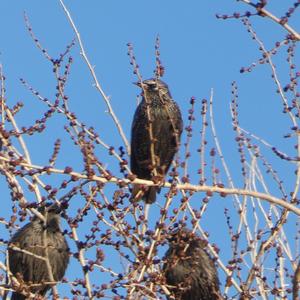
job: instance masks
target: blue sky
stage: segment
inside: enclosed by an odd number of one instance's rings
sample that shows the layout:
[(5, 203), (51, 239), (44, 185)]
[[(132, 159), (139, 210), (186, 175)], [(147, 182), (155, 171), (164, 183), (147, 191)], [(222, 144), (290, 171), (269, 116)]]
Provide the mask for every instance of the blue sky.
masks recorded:
[[(283, 135), (290, 132), (291, 123), (286, 116), (282, 114), (282, 106), (268, 66), (259, 66), (250, 73), (240, 74), (240, 68), (249, 65), (261, 57), (257, 44), (252, 40), (240, 20), (217, 20), (215, 13), (231, 14), (235, 11), (245, 12), (249, 7), (235, 1), (201, 1), (193, 0), (186, 2), (176, 0), (152, 1), (65, 1), (79, 30), (89, 58), (95, 69), (99, 80), (105, 92), (108, 96), (128, 138), (130, 134), (131, 119), (136, 105), (136, 97), (140, 91), (131, 83), (136, 80), (127, 55), (127, 43), (132, 42), (143, 79), (152, 77), (155, 64), (154, 48), (155, 38), (159, 33), (161, 46), (161, 60), (166, 70), (164, 79), (168, 84), (174, 99), (179, 103), (186, 123), (190, 96), (196, 96), (198, 113), (201, 108), (199, 104), (203, 98), (209, 98), (211, 88), (214, 88), (214, 109), (216, 126), (225, 157), (229, 164), (237, 186), (242, 186), (239, 159), (232, 129), (229, 105), (231, 98), (231, 82), (236, 81), (239, 88), (239, 115), (242, 127), (263, 138), (280, 149), (294, 156), (293, 141), (282, 139)], [(55, 85), (51, 64), (44, 58), (31, 39), (25, 27), (23, 12), (27, 14), (34, 32), (51, 56), (57, 57), (75, 36), (58, 1), (20, 1), (0, 1), (1, 18), (0, 59), (6, 77), (7, 103), (11, 105), (18, 101), (24, 101), (25, 107), (17, 119), (20, 125), (32, 124), (46, 108), (21, 85), (18, 78), (23, 78), (46, 97), (54, 99)], [(86, 66), (79, 55), (79, 49), (76, 44), (71, 54), (74, 59), (69, 83), (66, 91), (70, 98), (70, 107), (84, 123), (94, 126), (106, 143), (117, 148), (122, 142), (99, 94), (92, 85), (92, 79)], [(63, 130), (64, 120), (58, 117), (51, 121), (45, 134), (26, 139), (34, 164), (45, 164), (52, 151), (52, 146), (57, 136), (63, 140), (64, 155), (58, 159), (58, 167), (72, 165), (80, 171), (81, 163), (78, 159), (79, 154)], [(224, 215), (224, 207), (231, 208), (230, 199), (222, 202), (216, 197), (209, 207), (203, 221), (212, 241), (217, 242), (219, 247), (223, 249), (224, 261), (230, 257), (230, 241), (223, 239), (224, 231), (216, 224), (216, 220), (222, 220), (222, 228), (227, 224)], [(274, 46), (276, 41), (281, 41), (286, 34), (281, 27), (267, 19), (253, 17), (251, 22), (268, 49)], [(278, 170), (289, 190), (293, 188), (294, 178), (292, 174), (293, 166), (274, 158), (268, 150), (262, 150)], [(287, 82), (287, 67), (284, 63), (287, 49), (282, 49), (275, 60), (283, 83)], [(280, 17), (293, 1), (283, 1), (273, 0), (269, 8)], [(9, 209), (11, 203), (8, 192), (4, 192), (5, 196), (1, 200), (6, 210), (1, 216), (8, 217), (11, 213)], [(197, 182), (196, 174), (198, 158), (196, 153), (191, 160), (192, 181)], [(197, 123), (192, 146), (194, 150), (200, 144), (199, 123)], [(110, 169), (117, 173), (118, 168), (116, 162), (110, 158), (105, 159)], [(105, 157), (106, 152), (99, 148), (99, 157)], [(68, 274), (77, 269), (75, 264), (70, 267)], [(214, 147), (210, 138), (208, 147)], [(296, 25), (294, 16), (290, 24)], [(1, 179), (1, 186), (5, 187), (5, 181)], [(87, 223), (82, 233), (89, 227)], [(81, 206), (79, 201), (74, 206)], [(198, 114), (197, 122), (201, 122)], [(223, 283), (224, 278), (220, 271)]]

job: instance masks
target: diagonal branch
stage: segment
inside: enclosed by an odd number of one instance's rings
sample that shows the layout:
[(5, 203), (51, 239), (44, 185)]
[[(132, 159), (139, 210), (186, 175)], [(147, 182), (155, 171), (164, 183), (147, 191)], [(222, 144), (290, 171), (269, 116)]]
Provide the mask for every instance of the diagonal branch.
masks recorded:
[(60, 3), (66, 15), (69, 22), (70, 22), (71, 26), (74, 31), (79, 44), (80, 49), (80, 53), (88, 67), (94, 81), (94, 85), (96, 88), (100, 93), (103, 98), (108, 110), (108, 112), (112, 118), (124, 143), (128, 154), (130, 154), (130, 148), (129, 143), (124, 132), (119, 120), (115, 114), (111, 104), (110, 101), (109, 97), (105, 94), (99, 82), (96, 74), (94, 68), (90, 62), (85, 51), (85, 49), (78, 30), (72, 18), (70, 13), (64, 3), (63, 0), (59, 0)]
[(263, 7), (262, 7), (259, 5), (253, 3), (249, 0), (238, 0), (240, 1), (251, 6), (257, 10), (258, 14), (262, 16), (267, 17), (280, 25), (285, 29), (292, 35), (294, 39), (300, 41), (300, 33), (299, 33), (286, 22), (282, 22), (282, 20), (273, 14)]

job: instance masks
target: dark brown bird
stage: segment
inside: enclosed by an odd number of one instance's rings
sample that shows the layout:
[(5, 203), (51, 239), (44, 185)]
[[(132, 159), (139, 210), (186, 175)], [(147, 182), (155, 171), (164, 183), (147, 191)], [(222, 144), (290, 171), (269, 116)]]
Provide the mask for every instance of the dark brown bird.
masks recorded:
[[(59, 282), (63, 277), (69, 262), (68, 245), (60, 229), (60, 216), (61, 210), (57, 204), (46, 209), (42, 213), (46, 219), (46, 227), (42, 220), (35, 216), (33, 217), (32, 221), (17, 231), (10, 241), (8, 252), (9, 256), (9, 267), (14, 276), (23, 280), (28, 286), (28, 291), (32, 293), (44, 296), (51, 287), (50, 285), (43, 285), (43, 282), (51, 281), (45, 261), (34, 256), (11, 248), (14, 246), (26, 251), (42, 257), (46, 257), (45, 249), (47, 249), (49, 261), (54, 280)], [(19, 293), (13, 292), (11, 300), (22, 300), (27, 297)], [(31, 283), (36, 284), (41, 284), (38, 286), (30, 287)]]
[[(143, 89), (142, 95), (143, 97), (135, 112), (132, 125), (131, 134), (131, 170), (138, 178), (150, 180), (155, 177), (162, 181), (167, 173), (174, 156), (178, 149), (183, 125), (180, 109), (176, 103), (172, 98), (167, 84), (158, 79), (152, 78), (136, 84)], [(158, 187), (142, 188), (141, 185), (134, 185), (131, 198), (133, 202), (143, 199), (147, 203), (155, 203)]]
[(213, 261), (205, 251), (205, 242), (189, 230), (185, 229), (179, 229), (172, 233), (171, 237), (169, 240), (169, 248), (165, 256), (165, 261), (163, 269), (165, 273), (166, 283), (171, 286), (169, 289), (173, 297), (168, 297), (168, 299), (185, 300), (219, 300), (223, 299), (219, 290), (219, 281), (217, 271)]

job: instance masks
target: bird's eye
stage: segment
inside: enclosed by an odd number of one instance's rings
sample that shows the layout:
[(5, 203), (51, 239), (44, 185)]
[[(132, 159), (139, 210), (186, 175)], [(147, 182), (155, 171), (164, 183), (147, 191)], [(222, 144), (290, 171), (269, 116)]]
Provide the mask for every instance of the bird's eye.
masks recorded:
[(154, 90), (158, 90), (158, 86), (156, 82), (154, 81), (148, 83), (149, 88)]

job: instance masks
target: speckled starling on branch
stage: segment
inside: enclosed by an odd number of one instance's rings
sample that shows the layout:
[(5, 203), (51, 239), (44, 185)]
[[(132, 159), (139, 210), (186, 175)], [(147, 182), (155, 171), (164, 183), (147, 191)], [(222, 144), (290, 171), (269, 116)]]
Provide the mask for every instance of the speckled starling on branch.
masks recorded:
[[(23, 280), (28, 287), (27, 291), (44, 296), (51, 287), (52, 286), (43, 284), (43, 282), (51, 281), (49, 275), (45, 260), (40, 259), (36, 256), (46, 257), (46, 253), (45, 251), (47, 248), (49, 261), (54, 280), (59, 282), (63, 277), (69, 262), (68, 245), (60, 229), (60, 216), (61, 210), (58, 205), (55, 205), (46, 209), (42, 213), (46, 219), (46, 227), (42, 220), (34, 215), (32, 221), (17, 231), (10, 241), (8, 252), (9, 258), (9, 267), (14, 276)], [(26, 299), (26, 296), (15, 292), (12, 296), (11, 300), (21, 300)], [(13, 246), (34, 254), (32, 256), (16, 249), (12, 249)], [(39, 286), (30, 287), (30, 284), (39, 284)]]
[[(183, 124), (180, 110), (177, 104), (172, 98), (167, 85), (163, 81), (154, 78), (146, 80), (141, 83), (137, 83), (143, 90), (142, 94), (143, 98), (136, 110), (134, 115), (131, 132), (131, 170), (138, 178), (150, 180), (156, 178), (163, 180), (179, 147), (180, 138), (182, 131)], [(158, 187), (142, 187), (136, 183), (133, 188), (131, 199), (134, 202), (143, 199), (147, 203), (155, 203)]]
[(217, 271), (213, 261), (205, 251), (205, 242), (189, 230), (185, 229), (180, 229), (172, 233), (169, 242), (169, 248), (165, 256), (165, 261), (163, 269), (165, 274), (166, 282), (170, 286), (169, 289), (174, 298), (168, 297), (168, 299), (185, 300), (219, 300), (223, 299), (219, 290), (219, 281)]

